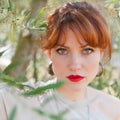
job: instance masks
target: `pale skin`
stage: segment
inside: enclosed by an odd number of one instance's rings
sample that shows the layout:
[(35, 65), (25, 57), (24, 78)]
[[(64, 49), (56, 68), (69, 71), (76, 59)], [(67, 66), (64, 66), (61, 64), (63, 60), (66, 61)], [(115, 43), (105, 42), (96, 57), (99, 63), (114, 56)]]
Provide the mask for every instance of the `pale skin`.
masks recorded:
[[(86, 88), (88, 84), (92, 81), (98, 72), (99, 67), (99, 63), (102, 58), (103, 54), (103, 51), (98, 48), (94, 48), (88, 45), (87, 44), (87, 43), (82, 40), (80, 40), (82, 44), (79, 43), (79, 41), (77, 41), (75, 36), (73, 32), (69, 29), (68, 29), (66, 33), (67, 37), (67, 40), (64, 45), (58, 45), (57, 47), (53, 48), (47, 52), (48, 57), (49, 57), (52, 62), (53, 66), (53, 70), (55, 75), (56, 76), (58, 81), (61, 80), (65, 81), (65, 84), (57, 90), (66, 96), (66, 98), (67, 98), (74, 101), (80, 101), (80, 99), (84, 99), (86, 95)], [(67, 76), (72, 75), (79, 75), (84, 76), (84, 80), (79, 82), (72, 82), (67, 79)]]
[[(71, 100), (72, 101), (80, 101), (87, 98), (86, 97), (87, 95), (88, 99), (97, 96), (99, 96), (93, 104), (90, 105), (97, 110), (107, 114), (113, 119), (116, 120), (120, 120), (120, 104), (119, 100), (104, 93), (96, 90), (89, 87), (87, 87), (89, 83), (91, 83), (96, 76), (98, 72), (99, 67), (99, 63), (101, 60), (104, 54), (104, 50), (102, 50), (99, 48), (94, 48), (88, 45), (87, 44), (84, 40), (80, 40), (82, 44), (80, 44), (76, 38), (74, 33), (69, 29), (66, 32), (67, 38), (66, 36), (67, 39), (64, 45), (61, 45), (61, 44), (56, 47), (51, 49), (52, 50), (47, 50), (47, 55), (50, 59), (52, 62), (53, 66), (53, 70), (55, 75), (57, 79), (57, 81), (62, 80), (66, 83), (58, 89), (56, 90), (60, 93), (67, 99)], [(72, 74), (73, 75), (80, 75), (84, 76), (84, 79), (82, 81), (76, 82), (72, 82), (68, 80), (67, 76)], [(105, 107), (103, 109), (103, 106), (107, 106)]]

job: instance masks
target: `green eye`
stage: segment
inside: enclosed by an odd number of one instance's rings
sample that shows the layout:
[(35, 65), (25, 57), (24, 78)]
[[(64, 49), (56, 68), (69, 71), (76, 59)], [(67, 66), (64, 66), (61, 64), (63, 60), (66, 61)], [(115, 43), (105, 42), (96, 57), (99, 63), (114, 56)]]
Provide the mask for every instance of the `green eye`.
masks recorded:
[(64, 48), (59, 48), (55, 51), (59, 54), (61, 55), (65, 55), (69, 52)]
[(94, 52), (94, 49), (90, 48), (87, 48), (83, 49), (82, 53), (86, 55), (88, 55)]

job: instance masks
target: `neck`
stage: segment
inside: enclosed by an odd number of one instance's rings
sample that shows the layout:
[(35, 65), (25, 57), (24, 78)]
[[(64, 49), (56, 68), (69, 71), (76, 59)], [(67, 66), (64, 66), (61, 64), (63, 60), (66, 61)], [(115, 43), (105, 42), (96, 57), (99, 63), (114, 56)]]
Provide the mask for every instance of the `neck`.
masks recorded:
[(76, 87), (75, 85), (69, 86), (71, 85), (64, 85), (59, 88), (55, 90), (58, 90), (56, 91), (63, 95), (66, 99), (73, 101), (81, 101), (85, 99), (86, 99), (87, 95), (87, 87), (85, 86), (78, 86)]

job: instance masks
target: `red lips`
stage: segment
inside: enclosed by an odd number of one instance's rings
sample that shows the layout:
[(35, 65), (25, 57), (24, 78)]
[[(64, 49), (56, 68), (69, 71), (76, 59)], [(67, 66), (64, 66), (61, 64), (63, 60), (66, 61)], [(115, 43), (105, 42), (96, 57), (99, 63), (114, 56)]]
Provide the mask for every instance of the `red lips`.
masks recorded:
[(71, 75), (67, 77), (70, 81), (74, 82), (78, 82), (84, 79), (84, 77), (79, 75)]

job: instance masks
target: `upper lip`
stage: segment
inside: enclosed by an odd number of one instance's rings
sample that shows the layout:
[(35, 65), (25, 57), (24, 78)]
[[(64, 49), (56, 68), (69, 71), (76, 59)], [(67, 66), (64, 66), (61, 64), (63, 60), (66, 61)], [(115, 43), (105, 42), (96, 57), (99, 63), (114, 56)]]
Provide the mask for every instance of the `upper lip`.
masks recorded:
[(70, 75), (66, 77), (70, 79), (75, 79), (84, 78), (84, 76), (78, 75)]

